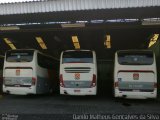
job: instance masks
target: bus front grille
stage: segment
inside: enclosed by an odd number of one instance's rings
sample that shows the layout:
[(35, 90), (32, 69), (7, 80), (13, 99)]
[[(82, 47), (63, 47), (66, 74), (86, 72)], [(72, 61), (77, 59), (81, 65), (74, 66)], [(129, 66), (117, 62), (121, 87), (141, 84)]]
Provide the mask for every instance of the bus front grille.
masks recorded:
[(88, 73), (92, 70), (91, 69), (90, 67), (68, 67), (64, 68), (65, 72), (68, 73)]

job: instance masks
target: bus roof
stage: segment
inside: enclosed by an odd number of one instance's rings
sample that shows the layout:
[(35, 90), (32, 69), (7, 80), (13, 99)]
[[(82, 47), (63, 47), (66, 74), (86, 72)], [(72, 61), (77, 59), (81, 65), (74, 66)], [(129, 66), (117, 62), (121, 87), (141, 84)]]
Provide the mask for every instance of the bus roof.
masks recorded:
[(87, 50), (82, 49), (78, 50), (66, 50), (62, 52), (66, 52), (77, 51), (93, 51), (91, 50)]
[(25, 50), (23, 51), (30, 50), (31, 50), (35, 52), (40, 53), (45, 56), (49, 57), (55, 60), (59, 61), (60, 60), (56, 58), (47, 54), (40, 51), (36, 49), (17, 49), (13, 50), (8, 50), (5, 52), (12, 51), (21, 51)]
[(39, 51), (36, 49), (17, 49), (11, 50), (13, 49), (9, 50), (6, 51), (19, 51), (28, 50)]
[(121, 52), (126, 53), (124, 52), (128, 53), (132, 53), (137, 52), (139, 53), (144, 52), (154, 52), (152, 50), (144, 49), (131, 49), (129, 50), (119, 50), (115, 52), (117, 53)]

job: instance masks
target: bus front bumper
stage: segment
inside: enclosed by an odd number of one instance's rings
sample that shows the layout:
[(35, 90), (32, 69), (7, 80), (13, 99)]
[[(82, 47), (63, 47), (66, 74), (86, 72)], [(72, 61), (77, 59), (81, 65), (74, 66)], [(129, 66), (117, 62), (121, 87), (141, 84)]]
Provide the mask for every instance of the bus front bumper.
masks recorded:
[(97, 90), (96, 87), (90, 88), (68, 88), (60, 87), (60, 94), (65, 95), (74, 95), (77, 96), (75, 95), (79, 96), (90, 95), (96, 95), (97, 94)]
[(152, 92), (145, 92), (131, 91), (120, 91), (117, 89), (116, 88), (114, 95), (114, 97), (117, 97), (129, 99), (150, 99), (148, 98), (156, 99), (157, 97), (157, 90), (155, 90)]
[(36, 94), (36, 91), (34, 87), (33, 86), (29, 87), (7, 87), (3, 85), (3, 92), (5, 93), (17, 95), (23, 95)]

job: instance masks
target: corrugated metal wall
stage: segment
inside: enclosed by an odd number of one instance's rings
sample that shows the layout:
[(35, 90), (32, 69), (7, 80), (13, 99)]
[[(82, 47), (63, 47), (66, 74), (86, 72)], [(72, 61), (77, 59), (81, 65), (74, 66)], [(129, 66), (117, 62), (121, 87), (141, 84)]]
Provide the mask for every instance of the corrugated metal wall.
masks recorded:
[(39, 1), (19, 3), (0, 4), (0, 15), (13, 14), (18, 14), (31, 13), (46, 12), (65, 11), (84, 10), (104, 9), (125, 8), (140, 7), (141, 7), (160, 6), (160, 0), (48, 0), (44, 1)]

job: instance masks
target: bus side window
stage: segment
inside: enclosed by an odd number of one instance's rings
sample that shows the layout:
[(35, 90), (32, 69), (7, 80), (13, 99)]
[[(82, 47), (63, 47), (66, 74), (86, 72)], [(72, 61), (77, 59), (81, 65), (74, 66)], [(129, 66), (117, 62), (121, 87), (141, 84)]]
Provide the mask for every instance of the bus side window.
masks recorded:
[(52, 69), (54, 67), (53, 64), (54, 64), (52, 59), (46, 56), (42, 55), (38, 53), (38, 64), (40, 67)]
[(44, 59), (45, 64), (47, 68), (52, 69), (53, 67), (53, 60), (50, 58), (45, 56)]
[(39, 56), (37, 56), (38, 60), (38, 65), (41, 67), (45, 68), (46, 67), (45, 64), (44, 59), (42, 55), (38, 53), (37, 55)]

